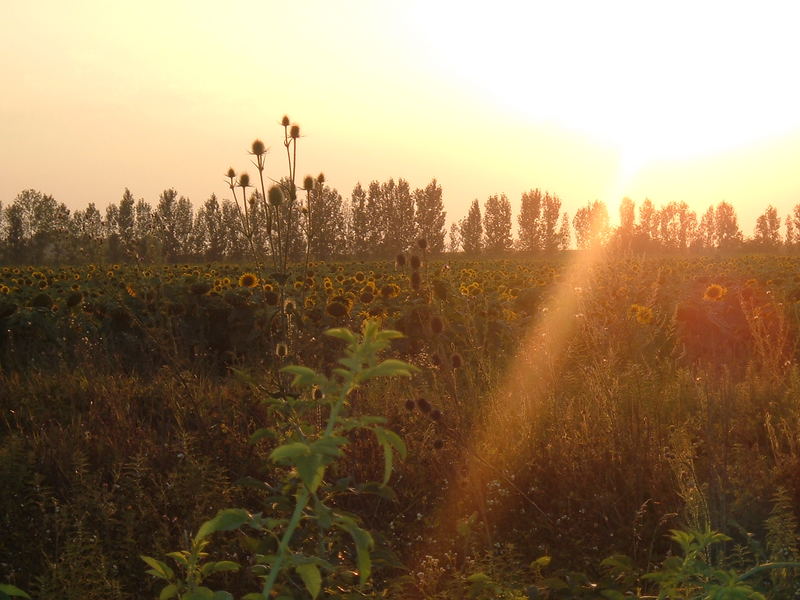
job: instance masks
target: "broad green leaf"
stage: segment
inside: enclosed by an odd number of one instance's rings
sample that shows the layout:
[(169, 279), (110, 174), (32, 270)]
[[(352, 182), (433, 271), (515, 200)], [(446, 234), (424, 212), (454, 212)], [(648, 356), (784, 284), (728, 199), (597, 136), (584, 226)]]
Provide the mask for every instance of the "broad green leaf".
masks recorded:
[(388, 359), (383, 361), (376, 366), (363, 371), (360, 376), (362, 381), (376, 377), (393, 376), (401, 376), (410, 377), (412, 373), (419, 370), (406, 362), (395, 359)]
[(330, 436), (326, 437), (323, 437), (312, 444), (312, 450), (317, 453), (334, 458), (339, 458), (342, 454), (340, 447), (348, 443), (349, 439), (339, 436)]
[(214, 592), (210, 589), (206, 587), (200, 587), (183, 596), (182, 600), (214, 600)]
[(226, 591), (216, 591), (213, 595), (213, 600), (234, 600), (233, 595)]
[(308, 563), (306, 564), (298, 565), (295, 570), (301, 578), (306, 588), (314, 600), (320, 592), (322, 579), (320, 571), (317, 565), (312, 563)]
[(30, 599), (30, 596), (25, 592), (17, 587), (10, 584), (0, 584), (0, 592), (8, 596), (13, 597), (17, 597), (26, 598)]
[(219, 511), (215, 517), (202, 524), (195, 538), (196, 543), (211, 534), (218, 531), (230, 531), (239, 528), (250, 519), (250, 514), (243, 509), (225, 509)]
[(348, 329), (344, 328), (334, 328), (324, 331), (325, 335), (336, 338), (341, 339), (351, 345), (357, 342), (357, 336), (352, 332)]
[(167, 580), (174, 578), (174, 571), (164, 563), (148, 556), (141, 555), (140, 558), (152, 568), (146, 572), (158, 577)]
[(203, 565), (201, 569), (201, 574), (205, 577), (218, 572), (238, 571), (240, 568), (240, 564), (230, 561), (219, 561), (217, 562), (209, 562)]
[(159, 600), (168, 600), (178, 595), (178, 591), (176, 584), (169, 584), (162, 589), (159, 595)]
[(400, 454), (401, 458), (405, 459), (407, 455), (407, 449), (405, 443), (401, 437), (392, 430), (380, 427), (376, 427), (375, 430), (380, 443), (387, 443), (396, 451)]
[(249, 593), (242, 597), (241, 600), (264, 600), (264, 596), (260, 593), (252, 592), (254, 593)]
[(317, 498), (315, 496), (314, 501), (314, 512), (317, 522), (322, 529), (326, 529), (330, 528), (333, 522), (333, 511)]
[(297, 365), (290, 365), (281, 369), (281, 371), (294, 375), (294, 378), (291, 385), (297, 387), (310, 386), (317, 380), (317, 373), (312, 369), (308, 367)]
[(274, 439), (278, 436), (275, 431), (269, 428), (260, 428), (251, 435), (249, 439), (249, 443), (253, 444), (263, 439)]
[(336, 520), (336, 525), (350, 534), (356, 546), (357, 558), (357, 565), (359, 572), (360, 582), (363, 586), (371, 574), (371, 563), (370, 550), (373, 546), (374, 542), (370, 533), (358, 526), (354, 519), (343, 515), (337, 515)]
[(530, 568), (535, 569), (539, 569), (544, 568), (550, 565), (551, 561), (551, 557), (546, 555), (540, 557), (536, 559), (530, 563)]
[(185, 551), (180, 551), (176, 552), (172, 552), (165, 555), (174, 559), (178, 564), (184, 567), (188, 567), (188, 561), (187, 557), (189, 553)]
[(282, 445), (271, 452), (270, 459), (274, 462), (285, 462), (292, 463), (299, 458), (311, 455), (311, 449), (308, 444), (300, 442), (295, 442)]
[(295, 459), (295, 465), (303, 483), (306, 485), (311, 493), (315, 493), (321, 482), (323, 477), (325, 468), (321, 461), (320, 455), (316, 454), (309, 455)]

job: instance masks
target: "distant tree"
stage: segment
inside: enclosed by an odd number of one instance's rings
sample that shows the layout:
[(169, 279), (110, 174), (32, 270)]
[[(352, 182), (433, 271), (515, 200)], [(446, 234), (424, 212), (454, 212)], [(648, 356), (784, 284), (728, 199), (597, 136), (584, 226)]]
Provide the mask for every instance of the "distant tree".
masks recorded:
[(652, 201), (647, 197), (642, 203), (639, 209), (639, 224), (637, 230), (637, 237), (641, 246), (646, 247), (652, 241), (656, 241), (658, 236), (657, 233), (657, 227), (656, 210)]
[(568, 213), (566, 211), (562, 213), (558, 234), (558, 250), (565, 251), (569, 249), (571, 244), (571, 232), (570, 221)]
[(359, 181), (354, 188), (350, 197), (349, 217), (348, 221), (349, 229), (349, 233), (348, 238), (350, 243), (349, 252), (357, 257), (365, 256), (369, 250), (369, 241), (370, 215), (367, 208), (367, 195)]
[(741, 244), (743, 237), (738, 225), (736, 213), (732, 205), (723, 201), (718, 204), (715, 210), (714, 216), (715, 222), (715, 235), (718, 247), (722, 249), (728, 249), (737, 247)]
[(781, 239), (780, 230), (781, 222), (776, 209), (770, 204), (756, 221), (754, 241), (760, 246), (766, 249), (773, 249), (778, 248), (781, 244)]
[(542, 249), (541, 236), (540, 232), (543, 195), (540, 189), (536, 188), (522, 194), (520, 205), (520, 211), (518, 215), (518, 237), (520, 250), (524, 252), (536, 252)]
[(786, 246), (793, 249), (800, 245), (800, 204), (796, 204), (792, 209), (786, 218)]
[(396, 183), (391, 179), (380, 187), (383, 198), (383, 207), (386, 212), (386, 216), (383, 221), (386, 228), (382, 253), (387, 254), (393, 254), (398, 251), (410, 248), (415, 242), (416, 235), (415, 226), (415, 213), (414, 200), (408, 182), (402, 178)]
[(384, 238), (386, 234), (386, 222), (387, 212), (384, 206), (384, 198), (381, 188), (381, 184), (377, 181), (372, 181), (368, 187), (366, 202), (366, 211), (368, 216), (368, 220), (366, 224), (365, 239), (368, 254), (377, 254), (383, 251), (384, 245)]
[(468, 254), (473, 254), (481, 251), (483, 244), (483, 228), (480, 207), (477, 199), (472, 202), (466, 217), (461, 220), (459, 227), (460, 238), (463, 251)]
[(345, 227), (344, 217), (342, 209), (343, 200), (341, 195), (334, 189), (317, 180), (308, 195), (308, 204), (306, 217), (310, 255), (316, 258), (325, 260), (345, 253), (344, 243)]
[(76, 261), (100, 261), (102, 257), (102, 248), (104, 240), (104, 227), (101, 213), (96, 207), (94, 203), (90, 203), (85, 209), (73, 213), (71, 229), (74, 233), (75, 255)]
[(230, 260), (241, 260), (249, 250), (246, 247), (246, 241), (242, 232), (239, 213), (233, 200), (229, 199), (225, 199), (222, 204), (221, 208), (222, 218), (222, 226), (225, 233), (225, 238), (226, 258)]
[(460, 224), (455, 222), (451, 224), (449, 230), (448, 251), (452, 253), (458, 252), (461, 250), (462, 242)]
[(604, 244), (606, 242), (609, 230), (609, 219), (606, 204), (600, 201), (595, 201), (577, 210), (573, 220), (573, 227), (575, 231), (577, 248), (583, 249)]
[(507, 195), (503, 194), (499, 196), (495, 195), (488, 197), (485, 205), (483, 222), (484, 236), (484, 246), (487, 251), (494, 252), (503, 252), (512, 249), (511, 226), (511, 207)]
[(697, 231), (695, 247), (707, 249), (712, 249), (717, 247), (717, 233), (715, 219), (715, 211), (713, 205), (709, 207), (701, 218)]
[(619, 210), (620, 220), (620, 224), (615, 233), (614, 238), (615, 244), (618, 249), (623, 252), (629, 252), (633, 246), (636, 233), (635, 210), (635, 203), (630, 198), (626, 197), (621, 200)]
[(225, 234), (220, 205), (215, 195), (213, 193), (197, 212), (195, 216), (195, 224), (193, 230), (193, 247), (195, 253), (210, 261), (221, 261), (225, 254)]
[(415, 190), (413, 195), (415, 204), (416, 234), (418, 238), (424, 238), (427, 242), (427, 249), (429, 253), (438, 254), (444, 251), (445, 241), (445, 227), (446, 213), (444, 209), (442, 197), (442, 188), (434, 178), (425, 188)]
[(543, 252), (548, 253), (554, 252), (558, 250), (560, 245), (559, 218), (562, 203), (559, 197), (553, 194), (546, 192), (542, 201), (539, 228), (540, 246)]

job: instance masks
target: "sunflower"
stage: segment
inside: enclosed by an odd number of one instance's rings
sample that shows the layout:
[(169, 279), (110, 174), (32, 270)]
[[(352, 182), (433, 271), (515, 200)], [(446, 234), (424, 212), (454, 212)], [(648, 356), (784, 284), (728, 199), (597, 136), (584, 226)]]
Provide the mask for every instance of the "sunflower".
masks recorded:
[(726, 288), (718, 284), (712, 284), (707, 287), (703, 296), (703, 299), (707, 301), (721, 301), (727, 292)]
[(239, 277), (238, 283), (240, 287), (252, 288), (256, 287), (259, 283), (259, 278), (254, 274), (250, 272), (246, 272)]

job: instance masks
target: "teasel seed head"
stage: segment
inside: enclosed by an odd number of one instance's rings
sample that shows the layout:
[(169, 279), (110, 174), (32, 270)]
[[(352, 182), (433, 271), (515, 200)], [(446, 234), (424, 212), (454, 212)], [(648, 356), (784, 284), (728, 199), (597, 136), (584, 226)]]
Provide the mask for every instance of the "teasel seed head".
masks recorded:
[(256, 156), (260, 156), (266, 153), (266, 148), (264, 143), (261, 140), (257, 139), (252, 143), (251, 150), (251, 154)]
[(290, 129), (290, 136), (292, 139), (296, 139), (300, 137), (300, 129), (299, 125), (295, 124), (293, 124)]
[(268, 198), (269, 204), (275, 206), (279, 206), (283, 201), (283, 193), (280, 187), (275, 185), (269, 189), (268, 194)]
[(310, 175), (306, 175), (308, 176), (305, 176), (303, 186), (306, 191), (313, 189), (314, 185), (314, 179)]
[(420, 411), (427, 414), (431, 409), (429, 402), (423, 397), (417, 399), (416, 404)]
[(410, 399), (405, 402), (405, 406), (406, 410), (410, 412), (414, 410), (416, 406), (414, 400)]
[(235, 179), (236, 175), (235, 171), (232, 167), (230, 168), (229, 168), (226, 174), (226, 177), (232, 180)]
[(462, 358), (460, 354), (456, 353), (454, 353), (451, 357), (451, 364), (454, 369), (459, 369), (462, 365)]
[(317, 177), (317, 182), (321, 184), (324, 184), (325, 182), (325, 177), (324, 173), (319, 173), (319, 175)]
[(250, 179), (249, 175), (245, 172), (244, 172), (239, 175), (239, 179), (238, 184), (241, 187), (245, 188), (250, 186)]
[(288, 116), (289, 115), (284, 115), (282, 119), (281, 124), (282, 126), (287, 127), (290, 125), (290, 120)]

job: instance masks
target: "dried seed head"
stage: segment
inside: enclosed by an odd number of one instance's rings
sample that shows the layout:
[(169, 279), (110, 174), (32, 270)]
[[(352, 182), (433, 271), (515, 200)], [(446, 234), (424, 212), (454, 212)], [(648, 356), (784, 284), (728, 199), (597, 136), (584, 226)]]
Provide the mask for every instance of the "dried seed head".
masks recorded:
[(421, 397), (417, 399), (417, 406), (421, 412), (426, 413), (428, 413), (431, 409), (431, 407), (429, 403), (425, 398)]
[(270, 204), (274, 206), (278, 206), (282, 203), (283, 199), (283, 193), (280, 187), (275, 185), (269, 189), (268, 194), (268, 200)]
[(261, 156), (266, 152), (266, 148), (264, 144), (261, 140), (257, 139), (252, 143), (251, 151), (251, 155), (252, 154), (256, 156)]
[(456, 353), (454, 353), (451, 357), (451, 364), (454, 369), (459, 369), (462, 365), (462, 358), (460, 354)]
[(239, 175), (239, 178), (238, 185), (244, 188), (249, 187), (250, 185), (250, 179), (249, 175), (245, 172), (244, 172)]
[(441, 421), (442, 415), (441, 411), (438, 409), (434, 409), (431, 413), (431, 419), (437, 422)]
[(290, 122), (288, 115), (284, 115), (281, 122), (282, 126), (287, 127), (289, 126)]
[(295, 124), (291, 126), (290, 131), (290, 136), (292, 139), (296, 139), (300, 137), (300, 129), (299, 125)]
[(415, 409), (416, 404), (415, 404), (414, 400), (410, 399), (405, 402), (405, 406), (406, 410), (411, 411)]
[(417, 240), (417, 245), (420, 249), (425, 250), (427, 247), (427, 239), (424, 237), (422, 237)]
[(318, 174), (317, 179), (318, 183), (323, 184), (325, 181), (325, 177), (324, 173), (319, 173), (319, 176)]
[(308, 175), (304, 178), (304, 182), (303, 186), (305, 190), (309, 190), (313, 189), (314, 185), (314, 178), (309, 175)]
[(439, 439), (436, 439), (433, 444), (433, 448), (436, 450), (440, 450), (443, 448), (444, 444), (443, 440)]
[(232, 168), (229, 168), (225, 176), (231, 179), (234, 179), (236, 176), (235, 170), (231, 167)]

